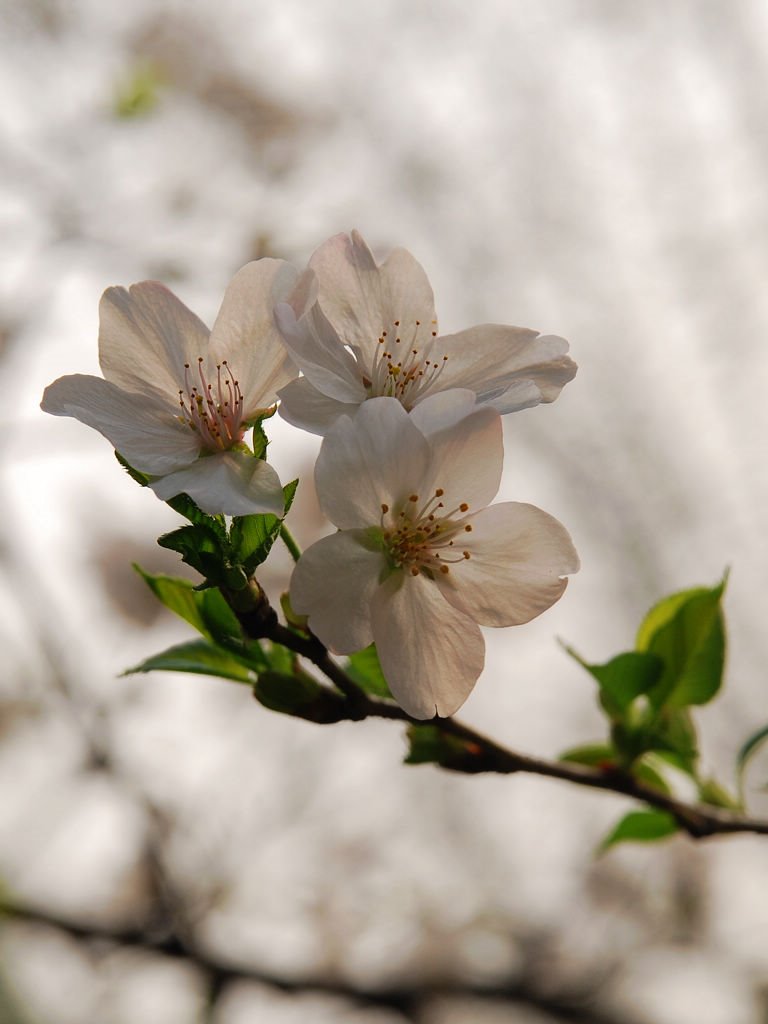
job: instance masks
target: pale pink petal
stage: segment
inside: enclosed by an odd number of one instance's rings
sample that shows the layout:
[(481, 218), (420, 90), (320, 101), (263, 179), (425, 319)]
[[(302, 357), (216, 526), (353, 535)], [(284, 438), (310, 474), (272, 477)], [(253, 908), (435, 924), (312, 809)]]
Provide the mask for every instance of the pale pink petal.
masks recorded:
[(455, 389), (448, 391), (440, 391), (421, 400), (410, 412), (411, 420), (425, 436), (430, 437), (453, 425), (475, 410), (477, 400), (474, 391), (463, 389)]
[(439, 380), (441, 388), (470, 388), (477, 394), (479, 403), (492, 403), (500, 413), (508, 413), (543, 402), (554, 402), (564, 385), (575, 376), (577, 365), (567, 356), (568, 342), (556, 336), (543, 336), (532, 330), (504, 325), (484, 324), (438, 339), (434, 352), (449, 356)]
[(252, 419), (257, 412), (274, 404), (278, 390), (299, 374), (285, 349), (274, 316), (274, 304), (284, 300), (295, 286), (298, 274), (294, 267), (282, 260), (265, 258), (250, 263), (239, 270), (228, 286), (210, 337), (209, 362), (212, 367), (226, 360), (238, 382), (245, 400), (244, 413), (246, 419)]
[(99, 358), (104, 378), (125, 390), (145, 394), (165, 393), (175, 401), (184, 383), (184, 363), (195, 364), (199, 356), (206, 357), (209, 334), (207, 327), (169, 290), (159, 282), (147, 281), (132, 285), (129, 289), (114, 287), (105, 290), (100, 303)]
[(373, 634), (384, 675), (396, 700), (407, 713), (417, 719), (428, 719), (437, 714), (445, 718), (458, 710), (471, 692), (484, 664), (484, 642), (479, 627), (469, 616), (446, 601), (435, 583), (424, 576), (399, 572), (390, 576), (375, 593), (371, 607)]
[(356, 349), (364, 364), (368, 364), (384, 331), (393, 344), (399, 335), (402, 339), (402, 344), (421, 347), (432, 338), (432, 331), (436, 329), (433, 293), (423, 269), (408, 251), (400, 249), (393, 251), (382, 266), (378, 267), (368, 247), (357, 231), (350, 235), (341, 234), (329, 239), (313, 254), (309, 266), (317, 273), (319, 302), (342, 342)]
[(285, 347), (306, 378), (320, 391), (329, 397), (342, 402), (359, 404), (367, 397), (359, 368), (351, 352), (346, 349), (318, 305), (313, 305), (298, 320), (291, 305), (287, 303), (281, 303), (276, 307), (275, 314)]
[(259, 513), (269, 513), (280, 516), (284, 510), (284, 499), (279, 478), (273, 468), (263, 461), (241, 452), (228, 451), (202, 457), (187, 468), (170, 474), (150, 484), (157, 496), (166, 500), (182, 492), (186, 493), (207, 513), (237, 516)]
[(483, 625), (506, 626), (524, 623), (534, 618), (557, 601), (565, 589), (568, 580), (560, 578), (579, 569), (579, 560), (570, 536), (558, 520), (534, 506), (522, 503), (499, 503), (469, 517), (467, 522), (472, 525), (472, 533), (462, 533), (461, 548), (470, 552), (470, 558), (451, 566), (448, 574), (439, 576), (438, 583), (446, 599)]
[(367, 401), (360, 406), (354, 417), (342, 416), (325, 438), (316, 463), (315, 482), (320, 505), (327, 517), (339, 528), (364, 528), (379, 524), (383, 504), (396, 508), (406, 503), (409, 496), (424, 478), (429, 464), (429, 444), (410, 420), (408, 414), (399, 402), (392, 398), (376, 398)]
[[(446, 515), (463, 504), (469, 505), (469, 513), (478, 511), (490, 503), (497, 493), (501, 478), (503, 458), (503, 440), (500, 416), (495, 410), (485, 407), (475, 408), (472, 412), (447, 427), (432, 434), (429, 439), (432, 456), (429, 468), (417, 493), (421, 496), (426, 492), (428, 497), (438, 488), (444, 490), (442, 514)], [(460, 515), (467, 514), (465, 508)]]
[(290, 587), (290, 598), (293, 611), (308, 615), (310, 628), (328, 648), (336, 653), (351, 653), (369, 645), (373, 638), (370, 616), (370, 603), (379, 583), (379, 578), (384, 566), (384, 557), (381, 550), (372, 548), (364, 531), (349, 530), (321, 539), (303, 553), (293, 572)]
[(345, 403), (328, 397), (314, 387), (305, 376), (290, 383), (279, 391), (278, 396), (280, 400), (279, 414), (288, 422), (297, 427), (316, 434), (325, 435), (342, 415), (355, 415), (359, 404)]
[(201, 441), (193, 431), (178, 421), (170, 408), (147, 396), (128, 393), (102, 378), (88, 375), (70, 375), (58, 379), (46, 388), (41, 404), (43, 410), (54, 415), (72, 417), (101, 432), (135, 469), (151, 475), (162, 475), (188, 466), (198, 456)]

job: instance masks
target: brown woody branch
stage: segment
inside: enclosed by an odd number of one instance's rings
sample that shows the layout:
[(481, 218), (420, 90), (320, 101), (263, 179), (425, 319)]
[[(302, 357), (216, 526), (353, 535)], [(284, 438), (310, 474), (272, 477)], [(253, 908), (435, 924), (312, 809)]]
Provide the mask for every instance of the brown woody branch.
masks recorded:
[(491, 772), (504, 774), (527, 773), (558, 779), (582, 786), (625, 795), (670, 814), (682, 830), (695, 839), (730, 833), (751, 833), (768, 835), (768, 822), (710, 806), (687, 803), (651, 787), (617, 768), (601, 769), (560, 761), (551, 761), (517, 753), (452, 718), (434, 718), (428, 723), (416, 721), (394, 703), (371, 697), (362, 690), (331, 657), (322, 643), (314, 635), (305, 636), (284, 627), (273, 616), (257, 634), (288, 648), (311, 662), (345, 695), (342, 702), (328, 689), (328, 698), (342, 704), (336, 717), (315, 720), (333, 721), (342, 718), (357, 720), (374, 717), (398, 720), (417, 726), (428, 724), (439, 730), (442, 735), (458, 741), (438, 763), (449, 769), (467, 773)]

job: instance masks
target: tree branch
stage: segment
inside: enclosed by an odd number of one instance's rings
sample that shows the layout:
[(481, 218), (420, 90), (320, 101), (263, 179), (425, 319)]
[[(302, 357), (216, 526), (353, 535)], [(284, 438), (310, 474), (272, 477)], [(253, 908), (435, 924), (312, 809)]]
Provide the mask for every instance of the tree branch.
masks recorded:
[(517, 753), (452, 718), (435, 718), (427, 722), (416, 721), (394, 703), (369, 697), (331, 657), (323, 644), (313, 635), (303, 636), (279, 624), (275, 618), (260, 635), (286, 647), (312, 662), (347, 698), (349, 714), (345, 717), (354, 720), (375, 717), (399, 720), (414, 726), (430, 725), (444, 735), (460, 742), (437, 762), (447, 769), (468, 773), (494, 772), (503, 774), (526, 773), (558, 779), (582, 786), (625, 795), (670, 814), (682, 830), (695, 839), (730, 833), (751, 833), (768, 835), (768, 822), (701, 804), (689, 804), (651, 787), (617, 768), (599, 769), (561, 761), (551, 761)]
[(215, 999), (229, 983), (241, 981), (254, 981), (286, 993), (314, 993), (338, 996), (362, 1006), (397, 1010), (410, 1020), (420, 1020), (422, 1008), (432, 999), (450, 997), (502, 1001), (529, 1005), (571, 1024), (632, 1024), (625, 1016), (620, 1019), (601, 1011), (596, 1003), (596, 987), (583, 985), (576, 989), (555, 991), (549, 984), (545, 990), (532, 978), (522, 976), (488, 985), (458, 982), (448, 979), (401, 987), (363, 988), (324, 976), (299, 979), (278, 977), (253, 966), (236, 965), (198, 946), (190, 936), (183, 936), (172, 930), (157, 936), (151, 925), (129, 928), (76, 920), (52, 910), (35, 908), (11, 901), (0, 904), (0, 921), (19, 921), (58, 929), (77, 941), (93, 944), (97, 950), (105, 945), (138, 949), (188, 963), (202, 974)]

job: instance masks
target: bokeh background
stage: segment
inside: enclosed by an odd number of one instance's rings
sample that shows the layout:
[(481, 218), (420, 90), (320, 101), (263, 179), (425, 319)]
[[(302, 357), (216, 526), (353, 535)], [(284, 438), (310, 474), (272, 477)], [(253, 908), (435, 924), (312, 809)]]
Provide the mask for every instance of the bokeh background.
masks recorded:
[[(556, 644), (559, 636), (596, 661), (628, 647), (641, 614), (664, 593), (730, 576), (726, 606), (731, 634), (727, 692), (698, 716), (708, 766), (728, 779), (741, 739), (767, 719), (765, 613), (768, 402), (768, 7), (759, 0), (476, 0), (173, 2), (169, 0), (2, 0), (0, 23), (0, 882), (9, 911), (0, 931), (0, 1020), (5, 1024), (340, 1022), (344, 1024), (764, 1024), (768, 1017), (768, 844), (748, 837), (619, 849), (598, 859), (594, 847), (628, 802), (531, 777), (469, 779), (404, 765), (401, 730), (383, 721), (325, 728), (268, 714), (238, 685), (188, 676), (119, 676), (125, 668), (189, 634), (151, 600), (130, 564), (175, 573), (174, 557), (154, 544), (178, 519), (120, 470), (106, 441), (77, 423), (40, 414), (42, 388), (61, 373), (96, 372), (97, 303), (106, 285), (160, 278), (210, 324), (228, 279), (247, 260), (269, 253), (303, 264), (324, 238), (356, 226), (382, 258), (393, 245), (409, 247), (430, 273), (443, 331), (494, 320), (566, 335), (581, 370), (556, 403), (507, 418), (503, 499), (534, 501), (570, 528), (584, 563), (559, 605), (526, 628), (487, 632), (487, 668), (461, 717), (520, 750), (548, 756), (603, 734), (589, 680)], [(270, 458), (285, 479), (304, 476), (292, 528), (304, 546), (324, 530), (310, 492), (316, 441), (276, 421)], [(765, 813), (766, 760), (751, 775), (752, 808)], [(265, 576), (274, 593), (284, 586), (289, 563), (276, 553)]]

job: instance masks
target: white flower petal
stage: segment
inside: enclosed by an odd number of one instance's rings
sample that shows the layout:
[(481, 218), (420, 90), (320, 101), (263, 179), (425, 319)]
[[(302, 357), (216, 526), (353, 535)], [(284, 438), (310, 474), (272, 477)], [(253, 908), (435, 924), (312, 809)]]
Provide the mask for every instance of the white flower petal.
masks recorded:
[(236, 516), (267, 512), (281, 517), (284, 510), (284, 498), (279, 478), (274, 469), (265, 462), (241, 452), (227, 451), (202, 457), (187, 468), (170, 474), (150, 484), (157, 496), (166, 500), (182, 492), (187, 493), (206, 513)]
[(484, 507), (495, 497), (500, 484), (503, 459), (503, 440), (500, 416), (495, 410), (487, 407), (476, 408), (470, 414), (429, 436), (432, 455), (428, 471), (417, 493), (431, 495), (438, 487), (445, 491), (442, 500), (446, 513), (464, 503), (468, 504), (472, 513)]
[(473, 528), (471, 533), (462, 534), (462, 547), (470, 552), (470, 558), (450, 567), (450, 573), (440, 577), (438, 583), (447, 600), (483, 625), (502, 626), (521, 624), (531, 620), (555, 603), (566, 588), (567, 580), (560, 577), (578, 570), (579, 560), (570, 537), (558, 520), (534, 506), (522, 503), (499, 503), (467, 518)]
[(484, 664), (484, 643), (479, 626), (468, 616), (444, 600), (438, 586), (423, 575), (413, 576), (407, 573), (395, 573), (386, 580), (374, 595), (371, 607), (374, 640), (385, 677), (396, 700), (407, 713), (416, 719), (428, 719), (437, 714), (445, 718), (458, 710), (471, 692)]
[(298, 375), (298, 370), (287, 353), (276, 324), (273, 311), (276, 303), (285, 299), (296, 285), (298, 274), (294, 267), (282, 260), (265, 258), (250, 263), (240, 269), (228, 286), (210, 337), (209, 362), (213, 366), (226, 360), (237, 378), (245, 400), (244, 417), (250, 420), (257, 411), (274, 404), (278, 390)]
[(313, 305), (298, 320), (292, 305), (282, 302), (275, 308), (275, 317), (286, 348), (296, 364), (315, 387), (329, 397), (343, 402), (359, 404), (367, 397), (358, 366), (353, 356), (344, 346), (318, 305)]
[(423, 269), (410, 253), (401, 249), (394, 250), (382, 266), (378, 267), (368, 247), (358, 232), (353, 231), (351, 235), (341, 234), (329, 239), (312, 256), (309, 265), (317, 274), (319, 302), (342, 342), (358, 349), (366, 363), (370, 360), (384, 330), (394, 343), (400, 325), (404, 345), (418, 342), (421, 347), (432, 339), (432, 331), (436, 329), (433, 293)]
[(344, 403), (328, 397), (314, 387), (305, 376), (291, 382), (278, 393), (280, 401), (279, 412), (282, 418), (296, 427), (324, 436), (342, 415), (353, 415), (357, 412), (358, 404)]
[(151, 395), (160, 392), (171, 397), (175, 401), (184, 382), (184, 362), (192, 364), (207, 353), (209, 330), (170, 290), (158, 282), (147, 281), (132, 285), (129, 289), (114, 287), (105, 290), (100, 303), (99, 360), (105, 379), (126, 390)]
[(431, 437), (461, 420), (476, 408), (476, 397), (475, 392), (467, 389), (454, 389), (449, 391), (442, 391), (424, 398), (411, 410), (410, 415), (412, 421), (426, 437)]
[(479, 403), (491, 403), (503, 414), (535, 404), (554, 401), (564, 385), (575, 376), (577, 365), (567, 356), (568, 342), (556, 336), (543, 336), (530, 329), (485, 323), (439, 339), (437, 346), (448, 358), (440, 378), (440, 388), (469, 388), (476, 392)]
[(200, 449), (199, 438), (187, 427), (179, 422), (172, 413), (154, 398), (125, 392), (111, 382), (89, 375), (70, 375), (58, 379), (45, 390), (41, 405), (42, 410), (55, 415), (72, 417), (101, 432), (133, 467), (143, 473), (161, 475), (181, 469), (196, 459)]
[(349, 530), (321, 539), (303, 553), (293, 572), (290, 587), (291, 605), (296, 612), (308, 615), (310, 628), (328, 648), (336, 653), (351, 653), (369, 645), (373, 638), (370, 616), (370, 603), (377, 588), (384, 561), (382, 552), (371, 548), (363, 531)]
[(329, 519), (339, 528), (364, 528), (378, 525), (384, 503), (391, 508), (404, 504), (423, 479), (429, 464), (429, 444), (398, 401), (391, 398), (377, 398), (364, 402), (353, 417), (341, 417), (324, 440), (315, 466), (315, 483), (321, 508)]

